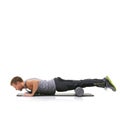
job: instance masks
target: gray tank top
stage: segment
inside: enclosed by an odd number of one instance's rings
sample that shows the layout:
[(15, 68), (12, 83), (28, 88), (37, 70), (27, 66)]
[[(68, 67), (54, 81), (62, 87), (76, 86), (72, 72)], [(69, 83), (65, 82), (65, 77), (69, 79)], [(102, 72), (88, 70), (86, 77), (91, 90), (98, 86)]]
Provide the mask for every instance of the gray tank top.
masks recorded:
[(32, 78), (27, 80), (35, 80), (35, 79), (39, 80), (38, 91), (37, 89), (36, 93), (40, 93), (42, 95), (54, 95), (56, 90), (56, 87), (54, 79), (50, 80), (46, 81), (48, 80), (43, 80), (36, 78)]

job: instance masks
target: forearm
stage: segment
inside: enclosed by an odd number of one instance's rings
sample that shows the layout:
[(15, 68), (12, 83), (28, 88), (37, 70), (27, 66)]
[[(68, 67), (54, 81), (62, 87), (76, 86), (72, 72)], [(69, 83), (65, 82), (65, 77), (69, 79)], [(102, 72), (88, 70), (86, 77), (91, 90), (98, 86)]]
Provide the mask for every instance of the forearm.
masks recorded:
[(38, 89), (38, 82), (37, 82), (33, 84), (33, 87), (31, 95), (33, 96), (36, 92)]
[(25, 96), (31, 97), (34, 96), (35, 92), (36, 94), (37, 88), (34, 88), (32, 92), (33, 93), (24, 93), (24, 97)]
[(31, 94), (33, 97), (36, 92), (38, 88), (35, 88), (32, 92)]

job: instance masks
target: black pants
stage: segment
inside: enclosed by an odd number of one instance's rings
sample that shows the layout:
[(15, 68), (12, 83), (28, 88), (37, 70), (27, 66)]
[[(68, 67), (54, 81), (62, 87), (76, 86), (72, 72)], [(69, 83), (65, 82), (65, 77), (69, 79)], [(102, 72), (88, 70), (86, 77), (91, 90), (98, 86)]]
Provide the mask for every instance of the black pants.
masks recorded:
[(62, 91), (73, 90), (78, 87), (82, 87), (83, 88), (87, 87), (91, 87), (95, 86), (104, 88), (105, 87), (106, 87), (105, 79), (92, 79), (78, 80), (65, 80), (59, 77), (55, 78), (54, 79), (56, 86), (56, 90), (58, 91)]

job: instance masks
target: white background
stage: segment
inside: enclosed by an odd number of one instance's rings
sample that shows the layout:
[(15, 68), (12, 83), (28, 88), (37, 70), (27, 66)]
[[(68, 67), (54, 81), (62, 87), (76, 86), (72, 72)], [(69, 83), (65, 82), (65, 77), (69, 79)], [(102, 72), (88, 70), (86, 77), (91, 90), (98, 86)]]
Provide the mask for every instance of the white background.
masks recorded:
[[(1, 0), (0, 3), (0, 92), (0, 105), (1, 119), (10, 119), (14, 120), (29, 119), (31, 120), (36, 119), (54, 120), (55, 119), (61, 120), (62, 119), (81, 119), (90, 120), (99, 119), (97, 120), (106, 119), (119, 119), (119, 111), (115, 110), (119, 107), (120, 96), (119, 94), (120, 84), (119, 80), (120, 62), (119, 64), (120, 59), (119, 55), (120, 51), (119, 43), (120, 39), (120, 5), (119, 0), (102, 0), (98, 1), (94, 0), (59, 0), (11, 0)], [(16, 97), (16, 91), (9, 85), (12, 78), (17, 75), (21, 76), (24, 79), (36, 77), (48, 80), (58, 76), (67, 79), (103, 78), (107, 75), (109, 75), (116, 85), (118, 91), (114, 93), (110, 90), (105, 91), (105, 90), (98, 88), (86, 88), (86, 92), (90, 92), (96, 95), (95, 97), (89, 98), (63, 97), (52, 97), (20, 98)]]

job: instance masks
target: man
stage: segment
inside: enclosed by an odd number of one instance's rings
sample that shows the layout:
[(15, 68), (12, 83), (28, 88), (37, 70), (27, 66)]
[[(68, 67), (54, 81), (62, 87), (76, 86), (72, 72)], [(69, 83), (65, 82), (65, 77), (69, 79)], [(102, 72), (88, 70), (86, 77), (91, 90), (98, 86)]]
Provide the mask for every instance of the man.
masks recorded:
[(21, 77), (17, 76), (13, 78), (10, 83), (11, 85), (12, 86), (17, 90), (23, 91), (21, 90), (25, 89), (30, 91), (26, 93), (24, 93), (24, 96), (28, 96), (45, 95), (55, 95), (55, 93), (56, 91), (61, 92), (69, 90), (74, 90), (79, 87), (83, 88), (88, 87), (92, 87), (94, 86), (104, 88), (109, 88), (113, 90), (111, 91), (116, 91), (116, 87), (114, 86), (112, 82), (108, 76), (102, 79), (93, 79), (77, 80), (65, 80), (59, 77), (53, 79), (48, 81), (39, 79), (38, 78), (34, 78), (28, 79), (24, 81), (23, 80)]

